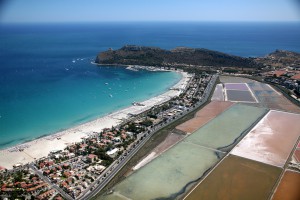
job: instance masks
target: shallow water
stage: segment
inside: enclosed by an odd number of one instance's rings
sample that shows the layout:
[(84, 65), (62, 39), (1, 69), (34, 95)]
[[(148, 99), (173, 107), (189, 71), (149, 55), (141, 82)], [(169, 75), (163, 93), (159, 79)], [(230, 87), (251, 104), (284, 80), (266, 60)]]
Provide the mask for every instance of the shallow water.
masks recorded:
[(191, 182), (195, 182), (200, 177), (213, 165), (220, 159), (217, 155), (215, 151), (209, 150), (196, 145), (184, 142), (181, 143), (172, 148), (165, 153), (142, 168), (127, 178), (115, 187), (115, 193), (101, 198), (99, 199), (115, 199), (115, 196), (121, 194), (127, 198), (139, 200), (140, 199), (145, 199), (174, 198), (180, 193), (184, 191), (184, 187)]
[(250, 92), (250, 91), (234, 90), (226, 90), (227, 97), (228, 101), (245, 102), (256, 102), (251, 93)]
[(224, 101), (223, 87), (222, 84), (217, 84), (215, 88), (215, 90), (211, 99), (213, 101)]
[[(59, 64), (62, 69), (57, 69), (54, 76), (52, 73), (55, 69), (49, 70), (49, 73), (43, 74), (40, 69), (36, 69), (31, 75), (25, 76), (21, 74), (29, 71), (25, 69), (20, 70), (13, 75), (19, 80), (15, 83), (11, 84), (7, 81), (0, 89), (0, 148), (8, 147), (19, 143), (75, 126), (129, 106), (135, 101), (142, 101), (158, 95), (166, 91), (181, 79), (178, 73), (138, 71), (140, 72), (129, 71), (122, 67), (98, 67), (91, 64), (88, 60), (78, 61), (72, 64), (71, 60), (63, 61)], [(63, 68), (70, 65), (68, 72)], [(32, 80), (26, 80), (27, 77)]]
[(186, 141), (203, 146), (215, 149), (221, 149), (224, 147), (231, 146), (235, 140), (242, 136), (246, 134), (250, 127), (258, 121), (267, 111), (267, 109), (254, 107), (241, 104), (236, 104), (232, 106), (227, 110), (221, 114), (216, 118), (203, 127), (198, 130), (186, 139), (184, 140)]

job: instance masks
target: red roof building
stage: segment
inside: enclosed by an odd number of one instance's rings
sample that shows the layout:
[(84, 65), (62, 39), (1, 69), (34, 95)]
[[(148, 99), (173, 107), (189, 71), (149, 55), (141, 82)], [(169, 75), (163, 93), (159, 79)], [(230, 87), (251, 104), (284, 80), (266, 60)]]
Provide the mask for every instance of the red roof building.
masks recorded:
[(276, 70), (278, 71), (274, 71), (274, 75), (276, 75), (276, 77), (279, 77), (287, 73), (286, 71), (280, 70)]
[(68, 178), (69, 177), (72, 175), (69, 171), (65, 171), (63, 174), (64, 176)]
[(97, 155), (93, 154), (89, 154), (87, 157), (87, 159), (89, 162), (93, 162), (98, 158)]
[(291, 77), (291, 79), (296, 80), (300, 80), (300, 73), (297, 74)]

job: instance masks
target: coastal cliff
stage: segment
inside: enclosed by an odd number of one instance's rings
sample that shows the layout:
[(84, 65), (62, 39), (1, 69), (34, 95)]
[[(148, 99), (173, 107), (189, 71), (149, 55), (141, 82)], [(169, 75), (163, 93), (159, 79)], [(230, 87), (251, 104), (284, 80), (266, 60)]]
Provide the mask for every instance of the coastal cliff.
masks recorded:
[(157, 66), (203, 66), (226, 67), (238, 67), (255, 68), (259, 66), (252, 58), (244, 58), (237, 56), (227, 54), (220, 52), (199, 48), (192, 48), (180, 47), (170, 50), (166, 50), (155, 47), (150, 47), (130, 45), (127, 45), (117, 50), (110, 50), (103, 52), (99, 53), (95, 60), (96, 63), (101, 64), (115, 64), (134, 65)]

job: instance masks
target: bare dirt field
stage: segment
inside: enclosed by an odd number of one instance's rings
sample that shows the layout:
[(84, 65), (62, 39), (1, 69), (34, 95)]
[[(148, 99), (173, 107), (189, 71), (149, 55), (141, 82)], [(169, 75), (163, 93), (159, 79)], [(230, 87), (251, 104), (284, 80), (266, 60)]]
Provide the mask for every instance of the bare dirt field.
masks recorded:
[(274, 196), (273, 196), (272, 200), (299, 200), (300, 198), (300, 188), (299, 190), (300, 182), (300, 173), (295, 172), (287, 170), (288, 171), (285, 171), (284, 175), (278, 187), (275, 192)]
[(276, 167), (251, 160), (231, 155), (229, 155), (190, 193), (185, 197), (185, 200), (194, 200), (198, 199), (213, 200), (254, 200), (264, 200), (268, 199), (275, 184), (281, 172), (281, 169)]
[(177, 129), (187, 133), (192, 133), (199, 129), (201, 127), (215, 117), (220, 114), (234, 104), (235, 103), (229, 102), (225, 102), (213, 101), (206, 106), (195, 114), (195, 117), (180, 125), (175, 128)]
[(175, 133), (171, 132), (165, 139), (165, 140), (160, 143), (155, 149), (141, 160), (138, 164), (133, 167), (131, 171), (127, 172), (126, 176), (127, 176), (131, 175), (132, 171), (132, 170), (136, 170), (144, 166), (150, 162), (164, 152), (174, 145), (178, 142), (182, 140), (186, 135), (181, 134), (179, 133)]
[(154, 152), (159, 155), (160, 154), (184, 138), (184, 135), (179, 134), (175, 133), (170, 133), (166, 139), (154, 149)]

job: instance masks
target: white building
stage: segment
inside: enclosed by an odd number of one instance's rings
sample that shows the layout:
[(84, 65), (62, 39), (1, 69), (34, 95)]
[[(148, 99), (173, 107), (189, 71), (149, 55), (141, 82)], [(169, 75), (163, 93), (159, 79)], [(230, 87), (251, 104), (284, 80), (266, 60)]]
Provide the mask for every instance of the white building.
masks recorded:
[(119, 150), (118, 148), (115, 148), (111, 150), (106, 152), (106, 154), (113, 158), (114, 157), (116, 156)]

